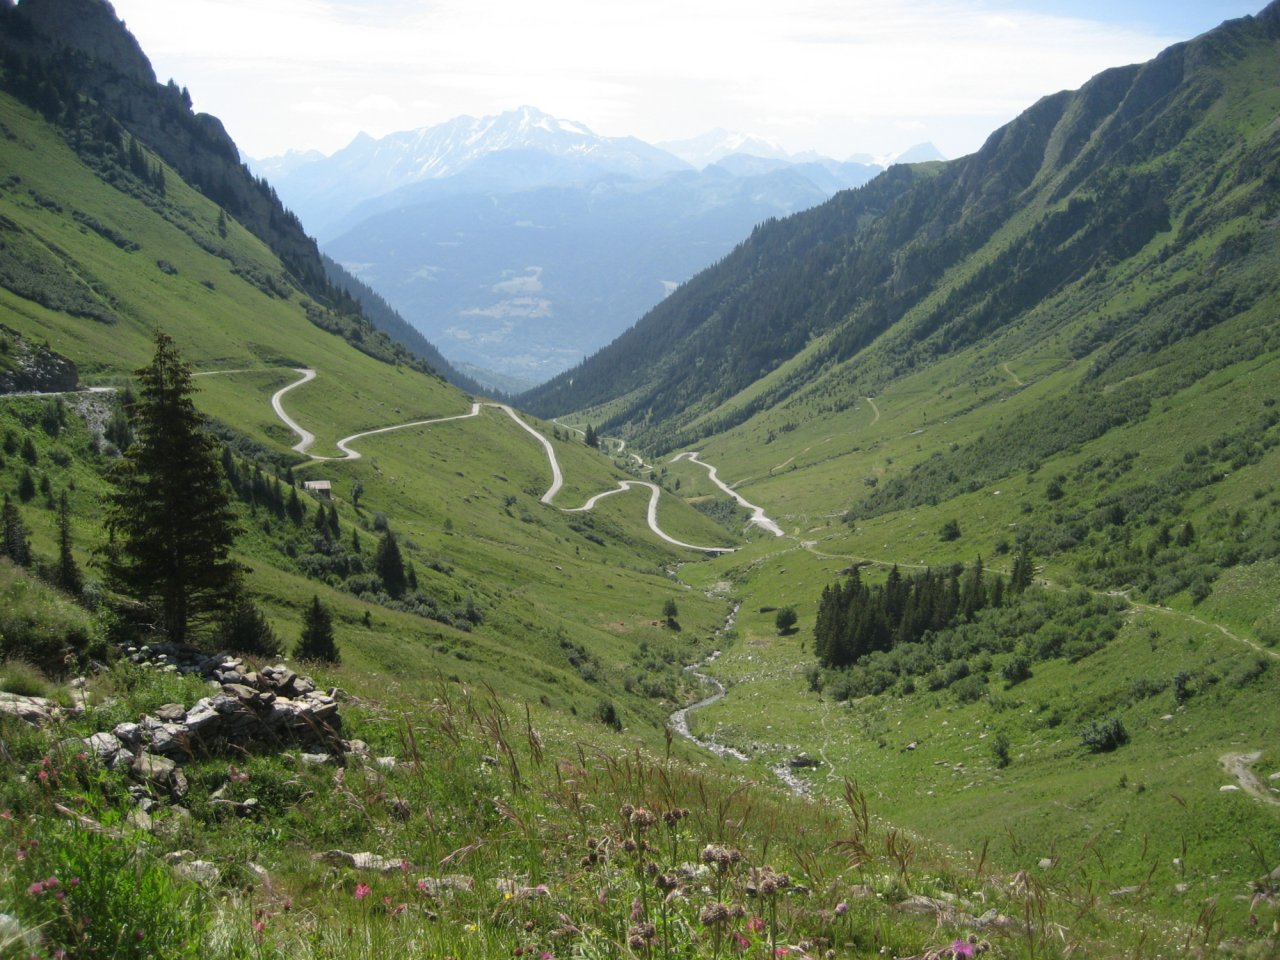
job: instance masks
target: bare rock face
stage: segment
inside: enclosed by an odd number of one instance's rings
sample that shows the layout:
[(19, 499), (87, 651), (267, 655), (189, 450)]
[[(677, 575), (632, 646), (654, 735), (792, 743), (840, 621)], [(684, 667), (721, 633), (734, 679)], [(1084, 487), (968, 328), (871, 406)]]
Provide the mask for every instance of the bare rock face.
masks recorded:
[(36, 29), (45, 34), (56, 37), (68, 47), (101, 62), (112, 64), (118, 72), (132, 79), (148, 83), (156, 83), (155, 73), (140, 46), (118, 18), (112, 6), (104, 0), (23, 0), (22, 11)]
[(35, 392), (63, 392), (78, 389), (78, 367), (72, 361), (46, 346), (32, 343), (7, 326), (0, 324), (0, 338), (5, 344), (4, 356), (0, 358), (0, 394)]

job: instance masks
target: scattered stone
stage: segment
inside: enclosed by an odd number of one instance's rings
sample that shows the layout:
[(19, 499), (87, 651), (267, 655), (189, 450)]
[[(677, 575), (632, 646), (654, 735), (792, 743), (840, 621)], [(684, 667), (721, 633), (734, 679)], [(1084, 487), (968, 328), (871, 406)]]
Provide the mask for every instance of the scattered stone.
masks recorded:
[(1038, 863), (1039, 868), (1043, 870), (1051, 869), (1054, 866), (1055, 862), (1052, 858), (1045, 858), (1041, 859)]
[(171, 703), (163, 705), (157, 709), (156, 716), (161, 722), (181, 724), (185, 719), (186, 715), (186, 708), (181, 704)]
[(219, 798), (210, 799), (211, 805), (222, 807), (231, 811), (237, 816), (242, 818), (252, 816), (256, 811), (259, 801), (255, 798), (249, 798), (244, 801), (237, 801)]
[(21, 951), (15, 950), (15, 956), (19, 952), (34, 951), (39, 945), (40, 938), (38, 931), (25, 929), (18, 918), (5, 913), (0, 913), (0, 943), (8, 946), (21, 947)]
[(1180, 882), (1173, 887), (1175, 894), (1183, 895), (1187, 893), (1190, 889), (1188, 884)]
[(376, 763), (380, 768), (388, 770), (394, 770), (396, 767), (398, 762), (396, 756), (385, 756), (376, 758)]
[(316, 859), (338, 866), (346, 866), (355, 869), (388, 873), (401, 870), (406, 860), (402, 858), (395, 859), (387, 858), (367, 852), (351, 853), (334, 849), (316, 855)]
[(1131, 885), (1112, 890), (1109, 894), (1112, 898), (1123, 898), (1132, 896), (1140, 892), (1141, 887), (1137, 885)]
[(991, 908), (975, 919), (971, 925), (980, 929), (991, 928), (1007, 929), (1017, 925), (1017, 921), (1011, 917), (999, 913), (995, 908)]
[(424, 895), (437, 898), (448, 895), (454, 892), (469, 892), (473, 890), (475, 883), (472, 877), (459, 874), (453, 874), (438, 878), (428, 877), (420, 878), (417, 882), (417, 887)]
[(62, 714), (61, 707), (54, 701), (40, 697), (28, 697), (0, 691), (0, 714), (10, 715), (33, 725), (42, 726), (56, 721)]
[(1233, 784), (1220, 785), (1219, 792), (1224, 793), (1240, 792), (1240, 786)]
[(325, 753), (302, 753), (299, 758), (302, 763), (306, 765), (325, 765), (331, 763), (333, 759), (332, 755)]
[(85, 739), (84, 743), (98, 758), (102, 762), (110, 765), (123, 746), (121, 740), (112, 733), (98, 732)]
[(943, 913), (950, 912), (952, 908), (944, 901), (920, 895), (913, 895), (896, 904), (895, 908), (902, 911), (920, 913)]
[(503, 878), (495, 878), (494, 885), (498, 891), (516, 900), (524, 900), (550, 896), (550, 891), (544, 883), (531, 887), (513, 879)]

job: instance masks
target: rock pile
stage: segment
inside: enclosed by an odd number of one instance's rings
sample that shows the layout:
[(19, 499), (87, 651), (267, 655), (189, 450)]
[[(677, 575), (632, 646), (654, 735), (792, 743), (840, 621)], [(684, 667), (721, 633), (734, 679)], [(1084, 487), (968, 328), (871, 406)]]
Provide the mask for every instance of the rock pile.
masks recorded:
[(319, 692), (314, 682), (282, 664), (251, 671), (240, 658), (212, 657), (167, 645), (129, 653), (133, 661), (182, 672), (197, 672), (222, 685), (219, 692), (200, 699), (190, 708), (175, 703), (164, 705), (136, 722), (127, 722), (84, 739), (83, 744), (111, 769), (127, 768), (136, 779), (167, 789), (176, 799), (185, 794), (185, 780), (176, 765), (189, 757), (220, 752), (224, 746), (277, 745), (284, 744), (312, 746), (340, 755), (345, 749), (335, 691)]
[[(114, 771), (126, 771), (140, 794), (160, 793), (181, 801), (189, 786), (179, 764), (192, 757), (219, 754), (228, 748), (298, 746), (314, 761), (331, 758), (342, 764), (348, 752), (364, 745), (343, 740), (337, 689), (321, 693), (313, 680), (280, 663), (254, 670), (240, 658), (213, 655), (168, 643), (129, 648), (125, 651), (131, 662), (170, 672), (197, 673), (221, 687), (217, 692), (199, 699), (192, 707), (170, 702), (134, 722), (118, 723), (113, 729), (63, 742), (63, 748), (86, 752)], [(56, 721), (62, 713), (56, 702), (0, 693), (0, 711), (41, 726)]]

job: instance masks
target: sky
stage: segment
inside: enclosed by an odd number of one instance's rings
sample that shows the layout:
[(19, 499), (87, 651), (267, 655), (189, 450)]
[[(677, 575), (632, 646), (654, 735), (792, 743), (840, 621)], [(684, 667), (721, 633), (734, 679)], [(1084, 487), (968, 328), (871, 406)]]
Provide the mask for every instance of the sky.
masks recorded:
[(636, 136), (650, 142), (685, 139), (718, 127), (770, 139), (793, 153), (810, 150), (841, 159), (860, 152), (882, 157), (930, 140), (949, 158), (974, 152), (991, 132), (1046, 94), (1077, 87), (1104, 68), (1148, 60), (1167, 46), (1263, 7), (1263, 0), (647, 0), (642, 3), (612, 0), (111, 0), (117, 13), (138, 39), (162, 82), (171, 78), (189, 89), (196, 110), (218, 115), (246, 156), (261, 159), (300, 149), (334, 153), (361, 132), (376, 136), (438, 124), (459, 115), (488, 116), (528, 104), (607, 136)]

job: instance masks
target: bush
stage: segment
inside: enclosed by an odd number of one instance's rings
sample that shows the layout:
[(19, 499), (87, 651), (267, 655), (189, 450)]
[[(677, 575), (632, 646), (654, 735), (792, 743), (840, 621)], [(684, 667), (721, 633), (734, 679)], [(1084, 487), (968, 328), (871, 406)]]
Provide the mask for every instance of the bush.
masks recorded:
[(787, 606), (778, 610), (775, 620), (775, 625), (780, 635), (786, 635), (793, 631), (798, 618), (794, 607)]
[(1127, 743), (1129, 738), (1122, 722), (1118, 717), (1111, 717), (1101, 720), (1094, 719), (1081, 731), (1081, 743), (1094, 753), (1110, 752)]
[(984, 696), (987, 690), (987, 683), (984, 676), (974, 674), (965, 677), (952, 684), (950, 688), (953, 695), (959, 703), (964, 704), (977, 702)]
[(616, 732), (622, 732), (622, 723), (616, 707), (611, 700), (603, 699), (598, 702), (595, 711), (595, 718), (603, 724), (611, 728)]
[(992, 757), (998, 769), (1005, 769), (1010, 763), (1009, 744), (1008, 738), (1002, 731), (996, 734), (991, 744)]
[(1001, 676), (1011, 687), (1028, 679), (1032, 676), (1031, 665), (1029, 659), (1021, 654), (1016, 654), (1001, 668)]

